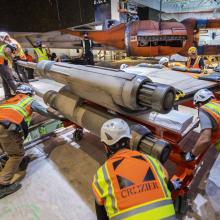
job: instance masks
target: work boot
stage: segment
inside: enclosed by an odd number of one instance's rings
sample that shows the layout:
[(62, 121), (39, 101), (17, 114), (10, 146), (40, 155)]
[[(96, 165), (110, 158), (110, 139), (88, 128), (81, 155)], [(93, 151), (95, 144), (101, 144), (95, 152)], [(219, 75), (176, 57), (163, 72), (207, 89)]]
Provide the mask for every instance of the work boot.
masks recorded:
[(15, 184), (5, 185), (1, 185), (0, 183), (0, 199), (15, 192), (20, 189), (22, 185), (18, 183), (13, 183)]
[(193, 152), (184, 152), (182, 155), (184, 160), (187, 162), (191, 162), (191, 161), (195, 160), (196, 157), (191, 153)]

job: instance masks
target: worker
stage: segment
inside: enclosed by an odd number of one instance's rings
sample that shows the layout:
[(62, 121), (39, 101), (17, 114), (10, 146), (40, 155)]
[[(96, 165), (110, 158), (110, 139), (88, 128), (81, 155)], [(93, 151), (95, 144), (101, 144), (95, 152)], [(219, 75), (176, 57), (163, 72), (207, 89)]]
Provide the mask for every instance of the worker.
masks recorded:
[(9, 34), (5, 32), (0, 32), (0, 41), (2, 41), (4, 45), (5, 44), (15, 44), (17, 48), (15, 52), (14, 51), (15, 57), (19, 57), (19, 59), (23, 60), (27, 59), (26, 58), (25, 54), (21, 46), (15, 39), (11, 38)]
[(169, 58), (165, 57), (163, 57), (159, 60), (159, 64), (163, 66), (168, 68), (179, 67), (183, 67), (185, 66), (181, 63), (177, 62), (172, 62), (172, 64), (169, 60)]
[(190, 47), (188, 50), (188, 55), (189, 55), (188, 59), (186, 63), (186, 68), (188, 69), (192, 68), (193, 69), (199, 69), (203, 70), (205, 68), (205, 64), (203, 58), (197, 55), (197, 48), (195, 47)]
[(16, 45), (12, 44), (5, 44), (0, 47), (0, 73), (2, 80), (3, 87), (5, 95), (5, 99), (7, 99), (11, 97), (12, 95), (11, 90), (15, 93), (17, 87), (15, 82), (13, 78), (11, 70), (12, 66), (13, 53), (14, 53), (16, 49)]
[(19, 166), (23, 158), (24, 154), (23, 140), (27, 137), (28, 133), (28, 129), (31, 119), (32, 112), (36, 112), (44, 116), (51, 118), (60, 119), (60, 116), (48, 111), (48, 110), (35, 100), (33, 98), (34, 92), (33, 88), (29, 85), (22, 84), (17, 87), (15, 96), (4, 102), (0, 106), (0, 145), (7, 154), (9, 158), (0, 173), (0, 198), (1, 198), (18, 190), (21, 186), (20, 184), (16, 183), (11, 184), (10, 180), (11, 181)]
[(16, 50), (14, 51), (13, 62), (13, 67), (16, 73), (17, 73), (18, 79), (22, 82), (28, 82), (28, 81), (24, 76), (23, 78), (23, 74), (20, 70), (20, 68), (17, 63), (18, 60), (26, 60), (26, 57), (24, 52), (21, 46), (15, 39), (11, 38), (9, 34), (5, 32), (1, 32), (0, 37), (1, 35), (1, 41), (6, 44), (12, 44), (16, 45)]
[(200, 135), (196, 143), (191, 152), (187, 152), (183, 154), (184, 156), (184, 160), (189, 162), (195, 160), (196, 157), (201, 154), (204, 153), (211, 144), (215, 144), (216, 148), (220, 149), (219, 141), (220, 137), (220, 101), (216, 100), (214, 95), (210, 90), (206, 89), (202, 89), (197, 92), (194, 96), (194, 105), (196, 105), (198, 109), (199, 118), (200, 120), (201, 130)]
[(49, 59), (48, 54), (48, 53), (45, 47), (42, 46), (42, 42), (41, 40), (37, 40), (36, 43), (36, 45), (34, 49), (35, 59), (36, 62), (39, 62), (43, 60), (47, 60)]
[(88, 34), (86, 33), (84, 34), (84, 38), (81, 43), (81, 44), (83, 47), (83, 56), (86, 62), (86, 64), (90, 65), (94, 65), (94, 57), (92, 51), (93, 43), (90, 39), (89, 41)]
[[(130, 146), (131, 132), (129, 126), (124, 120), (116, 118), (106, 121), (101, 128), (101, 140), (104, 144), (107, 156), (107, 160), (98, 170), (94, 178), (92, 186), (96, 201), (96, 211), (98, 220), (104, 220), (109, 219), (114, 220), (127, 219), (131, 220), (152, 219), (175, 219), (175, 213), (170, 191), (169, 190), (165, 179), (167, 179), (167, 172), (158, 161), (150, 156), (142, 154), (137, 151), (131, 150)], [(180, 189), (181, 183), (177, 180), (171, 181), (169, 185), (176, 189)]]

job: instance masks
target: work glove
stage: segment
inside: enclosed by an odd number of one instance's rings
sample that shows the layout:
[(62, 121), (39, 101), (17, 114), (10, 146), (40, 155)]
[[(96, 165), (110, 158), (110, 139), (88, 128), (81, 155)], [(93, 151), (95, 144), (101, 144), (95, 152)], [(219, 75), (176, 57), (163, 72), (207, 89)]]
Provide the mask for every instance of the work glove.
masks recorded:
[(182, 185), (182, 181), (179, 179), (173, 179), (175, 180), (170, 180), (168, 183), (168, 187), (170, 191), (177, 190), (179, 190), (180, 189)]
[(179, 179), (175, 179), (177, 180), (171, 180), (172, 186), (173, 184), (173, 189), (176, 190), (180, 189), (182, 185), (182, 181)]
[(183, 156), (184, 161), (189, 162), (193, 161), (193, 159), (194, 161), (196, 157), (191, 153), (193, 152), (185, 152), (184, 151)]

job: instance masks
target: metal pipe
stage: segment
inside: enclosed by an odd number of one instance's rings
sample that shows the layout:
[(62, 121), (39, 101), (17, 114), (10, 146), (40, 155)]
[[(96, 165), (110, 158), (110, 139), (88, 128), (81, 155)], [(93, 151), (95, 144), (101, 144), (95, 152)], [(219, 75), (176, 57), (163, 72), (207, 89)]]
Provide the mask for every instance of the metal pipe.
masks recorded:
[[(53, 91), (49, 91), (43, 96), (45, 103), (57, 110), (61, 113), (67, 118), (79, 126), (84, 128), (90, 131), (96, 135), (100, 137), (100, 130), (104, 122), (113, 118), (120, 117), (116, 114), (110, 113), (104, 108), (97, 108), (88, 104), (84, 102), (77, 96), (71, 93), (71, 92), (66, 86), (58, 92)], [(151, 132), (146, 132), (146, 128), (142, 126), (140, 131), (140, 125), (131, 126), (135, 123), (125, 118), (125, 119), (131, 127), (133, 136), (133, 140), (131, 142), (134, 148), (142, 152), (153, 156), (164, 162), (168, 159), (170, 151), (170, 145), (166, 141), (160, 140), (153, 136)], [(145, 128), (145, 130), (142, 129)]]
[(89, 66), (85, 66), (62, 63), (58, 63), (49, 61), (42, 61), (37, 64), (37, 66), (29, 63), (19, 61), (19, 65), (27, 67), (34, 66), (36, 72), (43, 77), (47, 77), (70, 87), (71, 92), (77, 96), (95, 103), (112, 110), (123, 114), (129, 112), (140, 112), (152, 110), (162, 113), (166, 113), (170, 111), (173, 106), (175, 98), (175, 90), (172, 86), (154, 83), (147, 77), (108, 68)]
[(21, 61), (19, 59), (18, 64), (24, 67), (32, 69), (36, 69), (37, 65), (37, 63), (22, 61)]

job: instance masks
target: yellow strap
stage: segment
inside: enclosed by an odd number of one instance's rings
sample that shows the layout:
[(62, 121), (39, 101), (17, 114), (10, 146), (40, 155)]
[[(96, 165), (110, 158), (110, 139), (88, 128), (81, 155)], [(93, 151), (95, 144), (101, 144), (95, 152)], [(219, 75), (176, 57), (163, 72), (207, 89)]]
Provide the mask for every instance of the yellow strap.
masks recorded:
[(179, 90), (178, 91), (177, 89), (176, 94), (175, 100), (178, 101), (178, 100), (186, 95), (183, 91)]

